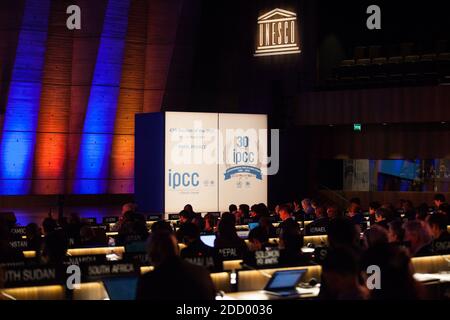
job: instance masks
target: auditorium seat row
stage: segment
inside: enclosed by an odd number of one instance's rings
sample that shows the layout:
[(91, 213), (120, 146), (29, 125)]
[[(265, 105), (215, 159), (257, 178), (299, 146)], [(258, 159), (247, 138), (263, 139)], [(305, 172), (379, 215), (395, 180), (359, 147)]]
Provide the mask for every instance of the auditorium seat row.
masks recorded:
[(450, 83), (450, 51), (438, 54), (431, 54), (400, 56), (369, 58), (353, 59), (343, 60), (338, 67), (334, 68), (332, 76), (327, 79), (325, 87), (330, 89), (351, 88), (360, 86), (367, 87), (373, 86), (378, 87), (397, 85), (417, 85), (446, 83)]

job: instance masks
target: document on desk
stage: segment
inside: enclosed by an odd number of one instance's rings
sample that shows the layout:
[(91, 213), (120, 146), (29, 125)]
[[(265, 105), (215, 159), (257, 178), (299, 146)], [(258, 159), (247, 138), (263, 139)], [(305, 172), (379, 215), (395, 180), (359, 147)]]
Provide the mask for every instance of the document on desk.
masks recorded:
[(450, 273), (415, 273), (414, 276), (415, 279), (420, 282), (435, 281), (446, 282), (450, 282)]
[[(226, 294), (222, 297), (215, 299), (226, 300), (266, 300), (279, 299), (283, 299), (283, 297), (279, 296), (272, 295), (263, 290), (258, 290), (254, 291), (248, 291), (229, 293)], [(310, 288), (297, 288), (298, 296), (291, 296), (284, 299), (294, 299), (309, 298), (318, 297), (320, 290), (320, 284)]]

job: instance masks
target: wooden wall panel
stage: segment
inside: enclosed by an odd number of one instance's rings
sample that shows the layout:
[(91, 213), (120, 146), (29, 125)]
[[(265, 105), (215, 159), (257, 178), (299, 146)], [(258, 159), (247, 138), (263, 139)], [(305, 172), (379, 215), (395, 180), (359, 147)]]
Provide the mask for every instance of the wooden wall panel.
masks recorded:
[(150, 1), (149, 3), (147, 33), (146, 61), (145, 74), (145, 87), (143, 112), (151, 112), (160, 111), (166, 92), (169, 70), (172, 59), (172, 54), (176, 43), (179, 19), (183, 8), (184, 0), (169, 0), (165, 1)]
[(64, 184), (66, 169), (66, 149), (70, 101), (71, 68), (72, 54), (72, 33), (66, 29), (66, 8), (70, 5), (70, 1), (53, 1), (51, 6), (46, 49), (46, 61), (42, 80), (43, 84), (41, 94), (35, 156), (32, 193), (43, 194), (52, 194), (64, 192)]
[(109, 193), (134, 193), (134, 115), (143, 111), (144, 94), (145, 51), (147, 38), (147, 2), (142, 0), (133, 0), (130, 5), (129, 18), (122, 71), (119, 97), (115, 122), (115, 127), (111, 155), (111, 159), (110, 176), (111, 180), (108, 190)]
[(73, 35), (72, 74), (71, 97), (70, 105), (69, 128), (67, 155), (66, 192), (71, 193), (76, 169), (81, 137), (86, 109), (89, 99), (92, 80), (97, 57), (97, 53), (106, 9), (107, 0), (90, 1), (88, 0), (79, 0), (75, 3), (81, 7), (83, 13), (81, 30), (75, 30)]
[[(305, 127), (302, 136), (302, 140), (310, 140), (312, 148), (308, 153), (312, 159), (331, 159), (335, 158), (346, 159), (425, 159), (446, 158), (450, 157), (450, 124), (395, 124), (386, 126), (378, 125), (367, 125), (362, 127), (362, 132), (354, 132), (352, 126), (318, 127)], [(298, 148), (302, 147), (302, 143), (300, 139)]]
[(9, 83), (11, 79), (16, 50), (20, 27), (22, 19), (22, 14), (24, 6), (24, 0), (20, 0), (16, 1), (2, 1), (0, 4), (0, 81), (0, 128), (3, 127), (4, 112), (6, 111), (6, 107), (8, 96)]
[(308, 92), (300, 94), (300, 101), (297, 109), (296, 124), (301, 125), (350, 124), (357, 122), (372, 124), (385, 122), (390, 123), (437, 122), (450, 120), (450, 86), (431, 86), (429, 87), (412, 87), (354, 90)]
[[(51, 194), (72, 193), (75, 179), (79, 154), (87, 108), (90, 98), (99, 47), (108, 0), (51, 0), (51, 9), (45, 55), (45, 65), (42, 81), (34, 157), (31, 194)], [(173, 96), (182, 99), (187, 99), (190, 82), (190, 72), (193, 56), (193, 40), (185, 35), (193, 35), (194, 17), (199, 15), (201, 1), (195, 0), (195, 7), (182, 0), (131, 0), (123, 61), (121, 67), (120, 90), (114, 120), (114, 131), (104, 133), (113, 135), (112, 149), (104, 160), (110, 162), (109, 176), (104, 178), (109, 193), (133, 193), (134, 163), (134, 113), (160, 111), (167, 96), (169, 86), (173, 91)], [(19, 17), (22, 13), (25, 0), (18, 0), (8, 6), (8, 10), (0, 10), (0, 84), (4, 83), (5, 66), (13, 65), (18, 36), (21, 26)], [(81, 7), (82, 21), (81, 30), (67, 30), (66, 25), (67, 14), (66, 9), (71, 3)], [(177, 39), (180, 28), (184, 39)], [(4, 117), (0, 112), (0, 126)], [(4, 8), (5, 2), (1, 1), (0, 8)], [(113, 45), (108, 50), (115, 50)]]

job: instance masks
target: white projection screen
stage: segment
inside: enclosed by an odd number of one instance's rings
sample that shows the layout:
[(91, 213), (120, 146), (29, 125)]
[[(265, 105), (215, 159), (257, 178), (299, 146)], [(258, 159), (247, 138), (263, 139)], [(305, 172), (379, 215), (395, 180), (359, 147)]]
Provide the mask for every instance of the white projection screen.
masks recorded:
[(237, 205), (244, 203), (251, 205), (259, 202), (267, 203), (267, 176), (263, 174), (260, 154), (267, 155), (267, 115), (168, 112), (165, 117), (165, 185), (164, 212), (169, 213), (175, 213), (181, 211), (186, 204), (191, 204), (196, 212), (228, 211), (229, 204), (233, 203)]
[[(165, 213), (171, 213), (179, 212), (187, 204), (191, 204), (196, 212), (217, 211), (218, 195), (218, 186), (217, 182), (218, 170), (216, 161), (217, 155), (217, 133), (218, 113), (200, 113), (166, 112), (165, 129)], [(211, 163), (206, 163), (212, 158)]]
[(229, 159), (219, 164), (219, 211), (228, 211), (228, 206), (233, 203), (237, 205), (244, 204), (252, 205), (261, 202), (267, 204), (267, 176), (263, 174), (262, 169), (265, 165), (261, 162), (261, 155), (267, 156), (267, 115), (241, 114), (219, 114), (219, 126), (221, 134), (224, 140), (225, 147), (221, 149), (223, 157)]

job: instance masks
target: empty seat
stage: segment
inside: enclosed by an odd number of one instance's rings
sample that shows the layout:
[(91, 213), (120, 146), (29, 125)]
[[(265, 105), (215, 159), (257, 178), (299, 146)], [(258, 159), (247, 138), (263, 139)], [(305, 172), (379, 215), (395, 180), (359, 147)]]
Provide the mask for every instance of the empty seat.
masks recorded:
[(387, 58), (385, 57), (380, 57), (372, 60), (372, 65), (371, 63), (370, 68), (371, 80), (374, 85), (383, 85), (387, 79), (388, 75), (386, 70)]
[(448, 52), (448, 41), (446, 40), (439, 40), (436, 42), (436, 46), (435, 50), (437, 54), (445, 53)]
[(385, 66), (387, 75), (388, 75), (388, 80), (390, 83), (397, 84), (401, 82), (403, 77), (403, 67), (402, 69), (403, 58), (399, 56), (395, 56), (393, 57), (389, 57), (389, 58)]
[(371, 60), (367, 58), (362, 58), (364, 59), (359, 59), (356, 61), (355, 70), (354, 75), (355, 73), (355, 80), (357, 80), (357, 84), (360, 85), (364, 85), (370, 78), (369, 67)]
[(446, 53), (441, 53), (438, 55), (437, 64), (440, 80), (443, 83), (450, 83), (450, 52), (444, 52)]
[(353, 82), (355, 75), (355, 60), (343, 60), (340, 65), (340, 66), (337, 71), (337, 77), (339, 81), (339, 85), (346, 85)]
[(401, 43), (400, 46), (400, 53), (402, 57), (411, 56), (413, 53), (414, 43), (408, 42), (406, 43)]
[(369, 57), (371, 60), (379, 58), (381, 54), (381, 46), (375, 45), (377, 46), (370, 46), (369, 49)]
[(356, 65), (366, 65), (370, 64), (371, 60), (367, 58), (362, 58), (364, 59), (359, 59), (356, 61)]
[(419, 80), (420, 71), (418, 61), (419, 63), (419, 56), (417, 55), (409, 55), (404, 58), (403, 66), (404, 80), (409, 84), (416, 84)]
[(424, 83), (430, 83), (434, 84), (436, 83), (438, 79), (438, 75), (436, 63), (437, 55), (435, 54), (424, 54), (420, 57), (420, 61), (418, 62), (418, 66), (420, 74), (421, 80)]
[(340, 65), (341, 67), (346, 66), (353, 66), (355, 64), (355, 60), (348, 59), (350, 60), (342, 60)]
[(367, 47), (361, 46), (357, 46), (359, 47), (355, 47), (354, 52), (354, 59), (357, 60), (367, 58), (366, 51), (367, 51)]

